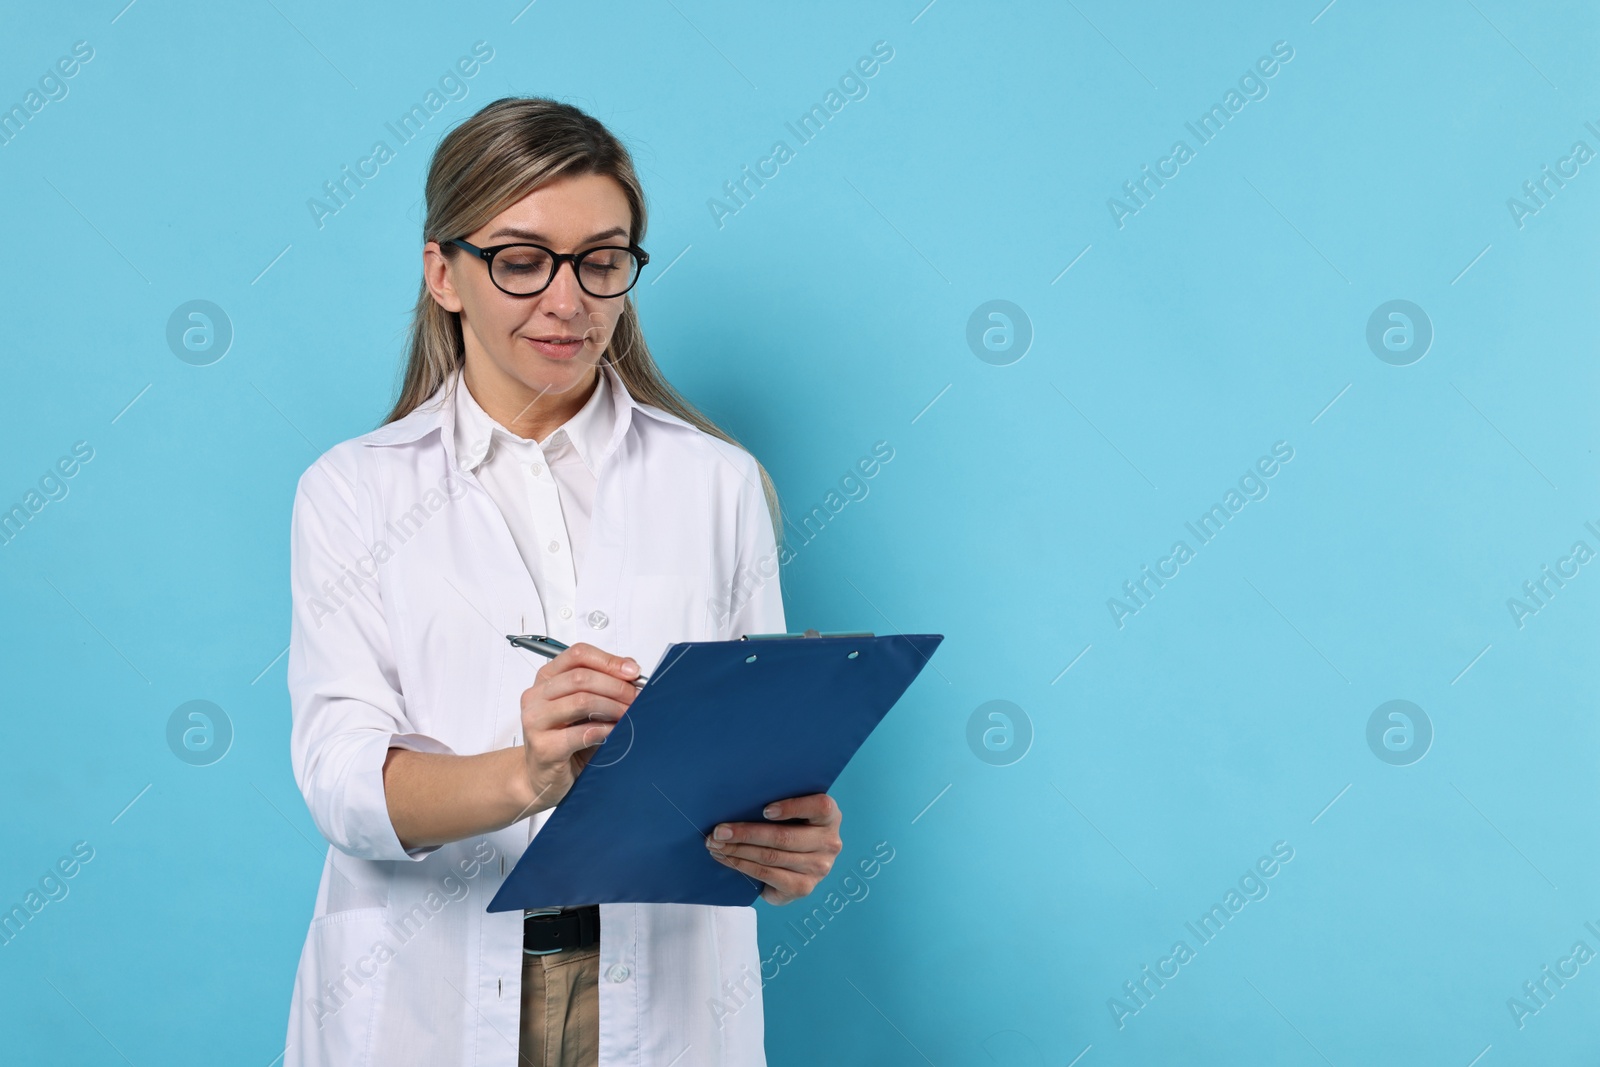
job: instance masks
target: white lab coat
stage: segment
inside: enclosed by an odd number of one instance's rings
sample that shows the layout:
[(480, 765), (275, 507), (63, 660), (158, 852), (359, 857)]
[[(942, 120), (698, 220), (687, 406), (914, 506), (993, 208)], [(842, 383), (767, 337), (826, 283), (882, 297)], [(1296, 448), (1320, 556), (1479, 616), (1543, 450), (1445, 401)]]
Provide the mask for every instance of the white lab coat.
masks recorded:
[[(292, 519), (292, 625), (288, 662), (292, 769), (316, 826), (330, 843), (290, 1006), (285, 1067), (515, 1066), (519, 1047), (522, 911), (487, 913), (485, 907), (530, 840), (527, 822), (439, 847), (404, 850), (388, 817), (381, 770), (390, 746), (454, 754), (480, 753), (521, 743), (520, 698), (544, 660), (508, 645), (507, 632), (546, 632), (536, 590), (495, 501), (454, 456), (453, 413), (440, 392), (402, 420), (332, 447), (299, 478)], [(655, 407), (637, 403), (607, 366), (619, 415), (600, 464), (586, 555), (576, 592), (580, 638), (653, 669), (669, 643), (785, 630), (773, 530), (752, 456)], [(756, 917), (751, 907), (604, 903), (601, 910), (600, 1067), (758, 1067), (765, 1064)], [(533, 816), (534, 833), (549, 814)]]

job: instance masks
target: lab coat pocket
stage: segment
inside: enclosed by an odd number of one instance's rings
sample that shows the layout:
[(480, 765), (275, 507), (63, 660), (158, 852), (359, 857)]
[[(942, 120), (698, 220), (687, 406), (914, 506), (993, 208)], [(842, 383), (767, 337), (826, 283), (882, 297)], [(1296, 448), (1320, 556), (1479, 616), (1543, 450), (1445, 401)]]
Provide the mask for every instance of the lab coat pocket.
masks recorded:
[(338, 911), (312, 919), (300, 962), (296, 986), (304, 997), (290, 1009), (302, 1017), (289, 1028), (304, 1043), (286, 1056), (286, 1067), (291, 1064), (365, 1067), (372, 1061), (370, 1044), (388, 968), (394, 953), (385, 934), (386, 907), (378, 906)]
[(688, 574), (639, 574), (630, 583), (630, 628), (639, 651), (633, 653), (647, 672), (671, 643), (711, 639), (712, 630), (714, 607), (705, 588)]

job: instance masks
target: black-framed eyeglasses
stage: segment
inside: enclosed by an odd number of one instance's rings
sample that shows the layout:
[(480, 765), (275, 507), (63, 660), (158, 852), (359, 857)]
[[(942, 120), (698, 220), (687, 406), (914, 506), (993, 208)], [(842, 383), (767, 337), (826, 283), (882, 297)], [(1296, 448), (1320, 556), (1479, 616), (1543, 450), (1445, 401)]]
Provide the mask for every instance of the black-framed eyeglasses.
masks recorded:
[(638, 246), (597, 246), (578, 253), (560, 253), (538, 244), (514, 243), (481, 248), (458, 238), (447, 242), (474, 254), (486, 263), (493, 283), (507, 295), (530, 296), (543, 291), (553, 280), (562, 263), (570, 261), (579, 286), (589, 295), (602, 298), (621, 296), (635, 285), (650, 256)]

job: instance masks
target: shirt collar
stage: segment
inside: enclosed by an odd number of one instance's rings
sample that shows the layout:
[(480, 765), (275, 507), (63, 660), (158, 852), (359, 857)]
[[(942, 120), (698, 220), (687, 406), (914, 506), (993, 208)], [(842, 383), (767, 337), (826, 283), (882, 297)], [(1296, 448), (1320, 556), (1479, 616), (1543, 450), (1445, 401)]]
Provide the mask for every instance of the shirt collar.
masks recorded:
[[(418, 441), (436, 431), (440, 431), (440, 444), (452, 466), (457, 464), (455, 444), (455, 406), (451, 401), (450, 389), (459, 377), (459, 369), (439, 385), (429, 397), (408, 414), (360, 436), (358, 440), (366, 447), (400, 446)], [(634, 413), (640, 413), (657, 422), (694, 430), (692, 424), (656, 406), (636, 401), (631, 395), (621, 377), (609, 362), (602, 361), (601, 366), (609, 383), (614, 416), (610, 436), (599, 453), (598, 461), (601, 465), (617, 448), (632, 426)]]
[(549, 448), (558, 438), (565, 438), (591, 473), (597, 475), (600, 459), (615, 427), (615, 406), (612, 395), (613, 385), (603, 371), (580, 410), (540, 442), (518, 436), (491, 418), (466, 386), (462, 372), (458, 369), (454, 376), (453, 396), (454, 418), (453, 435), (456, 453), (463, 470), (475, 470), (488, 456), (497, 442), (507, 443), (515, 447)]
[[(456, 407), (450, 401), (450, 386), (459, 373), (446, 378), (429, 397), (408, 414), (360, 435), (357, 440), (368, 448), (388, 448), (418, 442), (436, 430), (447, 461), (456, 467)], [(610, 438), (600, 453), (600, 464), (605, 464), (634, 423), (634, 414), (638, 413), (661, 424), (699, 431), (693, 425), (656, 406), (635, 401), (615, 368), (603, 360), (600, 364), (611, 387), (611, 405), (614, 411), (614, 423)]]

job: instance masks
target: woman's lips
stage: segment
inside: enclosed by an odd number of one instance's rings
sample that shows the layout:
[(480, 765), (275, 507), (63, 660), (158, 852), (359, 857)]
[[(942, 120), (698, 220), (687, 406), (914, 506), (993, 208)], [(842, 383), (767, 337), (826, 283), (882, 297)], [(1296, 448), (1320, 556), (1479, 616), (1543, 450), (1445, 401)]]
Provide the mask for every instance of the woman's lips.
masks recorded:
[(583, 345), (583, 338), (558, 341), (551, 341), (528, 338), (529, 343), (539, 352), (549, 358), (558, 359), (566, 359), (571, 358), (579, 352)]

